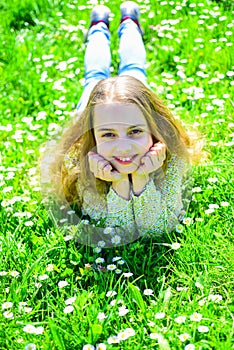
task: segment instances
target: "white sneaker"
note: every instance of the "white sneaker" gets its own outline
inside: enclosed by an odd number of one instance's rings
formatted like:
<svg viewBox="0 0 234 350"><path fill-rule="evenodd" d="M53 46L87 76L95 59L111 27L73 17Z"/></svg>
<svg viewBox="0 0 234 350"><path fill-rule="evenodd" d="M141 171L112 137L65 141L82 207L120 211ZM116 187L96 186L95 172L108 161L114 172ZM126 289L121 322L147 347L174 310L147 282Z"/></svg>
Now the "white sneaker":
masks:
<svg viewBox="0 0 234 350"><path fill-rule="evenodd" d="M122 3L120 7L121 15L121 19L120 23L121 23L126 19L130 18L131 19L136 23L140 30L142 35L143 35L143 31L140 25L140 12L138 4L132 1L127 1L123 3Z"/></svg>
<svg viewBox="0 0 234 350"><path fill-rule="evenodd" d="M107 6L103 5L98 5L94 7L91 13L91 22L90 26L91 26L99 22L103 22L106 23L106 24L109 29L109 16L111 11L110 10Z"/></svg>
<svg viewBox="0 0 234 350"><path fill-rule="evenodd" d="M130 17L134 20L139 21L140 14L139 5L132 1L127 1L123 3L122 3L120 7L121 14L123 20L123 17Z"/></svg>

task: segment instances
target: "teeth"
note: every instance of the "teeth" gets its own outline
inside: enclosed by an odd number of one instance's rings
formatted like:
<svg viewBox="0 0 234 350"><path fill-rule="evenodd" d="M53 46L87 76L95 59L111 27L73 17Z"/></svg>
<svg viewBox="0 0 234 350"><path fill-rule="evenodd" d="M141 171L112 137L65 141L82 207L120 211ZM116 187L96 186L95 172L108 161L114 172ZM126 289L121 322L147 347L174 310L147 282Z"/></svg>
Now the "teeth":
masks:
<svg viewBox="0 0 234 350"><path fill-rule="evenodd" d="M122 158L123 157L118 157L119 160L124 161L129 161L133 158L130 157Z"/></svg>

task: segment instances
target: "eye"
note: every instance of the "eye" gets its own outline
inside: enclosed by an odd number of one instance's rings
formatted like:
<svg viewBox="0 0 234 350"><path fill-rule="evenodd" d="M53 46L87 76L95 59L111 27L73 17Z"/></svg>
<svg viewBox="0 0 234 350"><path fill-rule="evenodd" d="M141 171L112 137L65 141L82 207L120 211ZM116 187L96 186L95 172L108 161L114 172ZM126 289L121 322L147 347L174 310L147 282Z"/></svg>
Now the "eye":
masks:
<svg viewBox="0 0 234 350"><path fill-rule="evenodd" d="M102 136L100 137L105 138L111 138L115 137L115 134L111 132L109 132L102 134Z"/></svg>
<svg viewBox="0 0 234 350"><path fill-rule="evenodd" d="M131 135L135 136L139 135L143 133L143 130L139 129L133 129L128 133Z"/></svg>

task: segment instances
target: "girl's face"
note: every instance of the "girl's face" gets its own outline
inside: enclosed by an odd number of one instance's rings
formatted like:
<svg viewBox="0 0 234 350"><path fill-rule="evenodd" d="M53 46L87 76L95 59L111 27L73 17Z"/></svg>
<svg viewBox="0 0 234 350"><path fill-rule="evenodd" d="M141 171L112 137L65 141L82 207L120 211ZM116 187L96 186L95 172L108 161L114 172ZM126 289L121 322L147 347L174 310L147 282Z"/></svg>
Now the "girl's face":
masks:
<svg viewBox="0 0 234 350"><path fill-rule="evenodd" d="M94 106L94 119L93 123L94 127L94 134L96 141L97 153L110 162L116 170L123 174L131 174L139 167L141 158L147 153L153 144L153 140L146 120L142 112L136 104L123 104L118 102L107 104Z"/></svg>

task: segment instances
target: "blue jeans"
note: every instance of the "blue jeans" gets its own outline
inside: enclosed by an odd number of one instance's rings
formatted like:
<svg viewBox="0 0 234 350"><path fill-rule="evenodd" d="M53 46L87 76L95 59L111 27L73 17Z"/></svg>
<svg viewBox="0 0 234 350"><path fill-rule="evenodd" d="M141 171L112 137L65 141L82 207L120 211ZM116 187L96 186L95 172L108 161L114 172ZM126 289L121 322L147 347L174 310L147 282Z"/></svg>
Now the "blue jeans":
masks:
<svg viewBox="0 0 234 350"><path fill-rule="evenodd" d="M86 106L91 92L97 83L101 80L110 77L111 54L110 51L110 33L105 23L99 22L98 24L94 25L89 29L88 38L85 56L85 83L83 92L77 106L78 112L82 112ZM120 24L118 32L120 40L119 45L119 54L120 62L118 76L125 75L133 76L147 85L145 68L146 58L146 53L141 33L137 25L130 19L127 19Z"/></svg>

